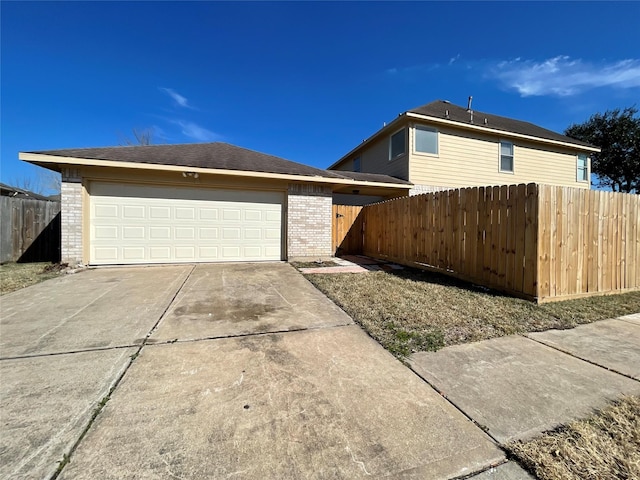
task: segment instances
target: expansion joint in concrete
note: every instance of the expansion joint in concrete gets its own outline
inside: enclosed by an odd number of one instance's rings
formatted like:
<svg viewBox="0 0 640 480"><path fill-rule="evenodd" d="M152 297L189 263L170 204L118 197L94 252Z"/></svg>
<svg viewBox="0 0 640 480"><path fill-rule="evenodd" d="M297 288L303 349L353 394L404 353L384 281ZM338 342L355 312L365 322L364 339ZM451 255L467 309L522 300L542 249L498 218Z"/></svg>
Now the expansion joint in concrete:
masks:
<svg viewBox="0 0 640 480"><path fill-rule="evenodd" d="M146 335L136 352L132 354L128 363L111 387L106 395L100 401L94 411L89 421L77 440L72 446L69 452L64 454L62 460L59 461L59 466L57 470L53 475L50 480L56 480L62 472L76 450L106 405L128 371L143 349L147 344L149 338L158 326L195 269L196 265L194 264L182 283L175 293L158 319Z"/></svg>
<svg viewBox="0 0 640 480"><path fill-rule="evenodd" d="M541 345L549 348L556 351L567 355L571 357L590 364L605 370L622 376L640 383L640 380L630 375L624 373L612 368L607 367L583 357L577 355L571 352L553 345L550 345L544 342L534 338L524 335L523 336L527 339L535 342Z"/></svg>

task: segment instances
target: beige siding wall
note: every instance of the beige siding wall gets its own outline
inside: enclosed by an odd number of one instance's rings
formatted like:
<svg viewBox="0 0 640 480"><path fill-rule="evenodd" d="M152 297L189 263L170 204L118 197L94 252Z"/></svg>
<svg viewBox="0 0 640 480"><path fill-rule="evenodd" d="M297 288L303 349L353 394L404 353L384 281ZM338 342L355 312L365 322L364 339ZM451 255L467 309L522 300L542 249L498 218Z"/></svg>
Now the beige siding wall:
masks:
<svg viewBox="0 0 640 480"><path fill-rule="evenodd" d="M553 150L540 144L514 139L504 138L514 144L514 173L499 172L499 137L444 128L439 130L439 152L437 156L413 153L413 128L411 138L411 152L409 180L417 185L427 185L445 187L477 186L536 182L545 184L589 188L589 183L577 181L577 152L559 148Z"/></svg>
<svg viewBox="0 0 640 480"><path fill-rule="evenodd" d="M368 145L361 151L353 155L339 166L335 167L336 170L353 171L353 159L360 156L361 160L361 171L365 173L373 173L384 174L406 180L408 180L409 173L408 168L408 159L409 141L407 137L407 154L399 157L389 162L389 143L390 135L398 131L396 129L388 135L385 135ZM404 132L408 132L407 128Z"/></svg>

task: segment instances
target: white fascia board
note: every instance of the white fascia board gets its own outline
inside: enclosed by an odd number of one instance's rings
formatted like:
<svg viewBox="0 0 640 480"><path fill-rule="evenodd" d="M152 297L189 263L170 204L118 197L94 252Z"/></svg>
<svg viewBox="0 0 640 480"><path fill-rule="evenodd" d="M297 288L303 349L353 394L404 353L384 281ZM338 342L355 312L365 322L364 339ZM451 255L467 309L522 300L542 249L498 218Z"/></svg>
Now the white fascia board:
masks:
<svg viewBox="0 0 640 480"><path fill-rule="evenodd" d="M188 172L216 175L240 177L259 178L297 182L305 182L340 185L367 186L375 186L408 190L413 187L411 185L381 182L373 182L350 179L339 179L327 177L271 173L265 172L232 170L224 169L213 169L198 167L128 162L71 157L19 152L19 159L30 163L43 164L51 164L75 166L91 166L115 168L144 170Z"/></svg>
<svg viewBox="0 0 640 480"><path fill-rule="evenodd" d="M466 124L450 120L408 112L406 117L414 119L426 121L433 123L445 125L455 128L470 130L506 137L524 139L534 142L548 144L565 147L574 150L594 152L598 153L602 150L597 147L592 147L538 137L502 130L494 129L480 125L470 124Z"/></svg>

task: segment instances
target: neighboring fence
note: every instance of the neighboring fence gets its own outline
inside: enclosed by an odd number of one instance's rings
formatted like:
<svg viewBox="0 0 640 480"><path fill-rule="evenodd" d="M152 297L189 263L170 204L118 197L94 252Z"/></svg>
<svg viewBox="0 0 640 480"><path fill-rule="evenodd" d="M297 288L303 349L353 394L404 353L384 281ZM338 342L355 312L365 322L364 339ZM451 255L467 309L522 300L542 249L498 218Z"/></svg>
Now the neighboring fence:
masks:
<svg viewBox="0 0 640 480"><path fill-rule="evenodd" d="M540 302L608 292L640 289L640 234L637 227L640 222L640 196L530 184L520 185L467 188L406 197L364 207L342 243L353 248L362 242L361 254L434 270Z"/></svg>
<svg viewBox="0 0 640 480"><path fill-rule="evenodd" d="M23 262L48 261L56 262L60 260L60 202L48 201L16 197L0 196L0 262L18 261Z"/></svg>

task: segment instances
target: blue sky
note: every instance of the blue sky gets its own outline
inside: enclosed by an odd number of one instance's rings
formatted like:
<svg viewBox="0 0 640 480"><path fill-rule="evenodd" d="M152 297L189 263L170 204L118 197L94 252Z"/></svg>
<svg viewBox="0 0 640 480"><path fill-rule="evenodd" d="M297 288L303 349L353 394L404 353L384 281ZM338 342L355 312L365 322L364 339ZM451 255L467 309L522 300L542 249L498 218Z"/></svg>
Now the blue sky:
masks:
<svg viewBox="0 0 640 480"><path fill-rule="evenodd" d="M592 113L640 103L640 2L518 2L302 3L138 2L1 2L1 180L6 183L37 175L36 168L18 161L18 151L117 145L135 129L153 129L155 143L222 141L325 168L402 111L442 98L463 106L471 94L475 110L522 119L559 132L571 124L585 121Z"/></svg>

